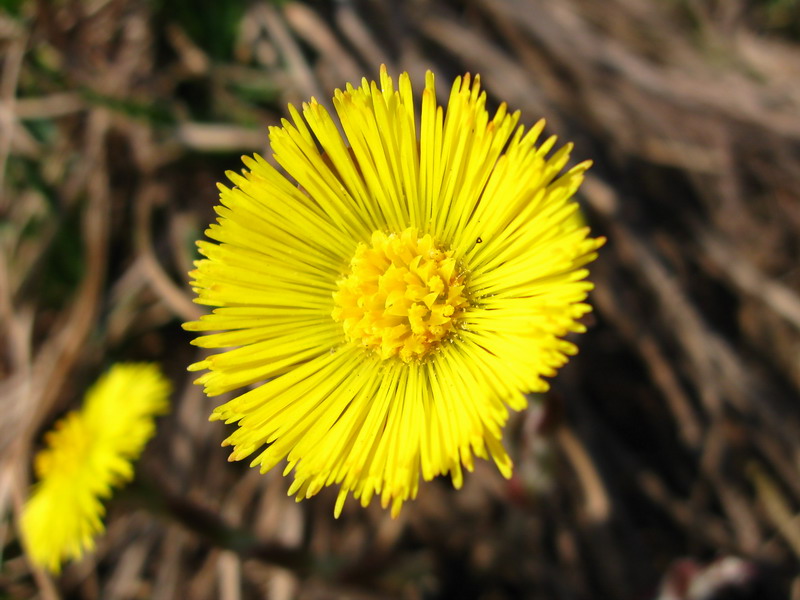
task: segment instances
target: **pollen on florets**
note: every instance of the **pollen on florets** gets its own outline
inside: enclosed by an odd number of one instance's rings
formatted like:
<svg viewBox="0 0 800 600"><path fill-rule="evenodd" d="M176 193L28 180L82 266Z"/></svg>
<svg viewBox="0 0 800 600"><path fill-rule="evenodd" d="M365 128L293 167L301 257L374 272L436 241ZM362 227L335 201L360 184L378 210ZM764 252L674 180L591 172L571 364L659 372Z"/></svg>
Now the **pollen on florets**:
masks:
<svg viewBox="0 0 800 600"><path fill-rule="evenodd" d="M351 261L349 273L337 282L338 289L334 294L335 307L332 313L334 320L341 322L346 337L378 353L383 360L397 356L406 363L425 357L452 333L464 310L469 304L464 293L465 286L463 273L459 272L451 251L437 247L430 233L420 237L416 228L408 228L398 234L377 231L372 234L371 245L359 244Z"/></svg>

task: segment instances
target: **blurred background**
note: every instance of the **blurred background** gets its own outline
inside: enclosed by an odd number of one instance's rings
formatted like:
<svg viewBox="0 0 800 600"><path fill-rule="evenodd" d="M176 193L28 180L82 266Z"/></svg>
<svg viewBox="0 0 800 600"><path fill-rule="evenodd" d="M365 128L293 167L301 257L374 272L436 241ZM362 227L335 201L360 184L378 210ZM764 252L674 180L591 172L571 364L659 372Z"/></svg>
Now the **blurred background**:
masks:
<svg viewBox="0 0 800 600"><path fill-rule="evenodd" d="M800 11L798 0L357 0L290 2L195 0L0 0L0 540L0 598L165 599L479 598L708 600L712 598L800 598ZM513 480L505 481L490 464L480 463L459 493L444 478L425 485L396 521L375 504L365 511L349 500L339 521L332 518L335 489L300 504L285 496L290 480L226 461L226 426L206 420L223 398L206 399L184 368L200 356L179 324L202 313L186 284L197 240L214 216L216 185L227 169L239 170L241 154L268 153L266 126L279 123L288 102L329 101L334 88L376 76L381 62L395 75L407 69L418 93L428 68L437 74L442 103L456 74L481 73L492 109L505 100L527 126L545 116L549 132L576 143L574 159L596 161L579 195L591 227L609 240L593 267L595 309L577 355L553 383L553 391L510 422L506 442L516 466ZM87 387L113 361L155 360L174 383L173 407L137 467L137 480L108 505L107 530L94 553L54 578L32 570L21 551L14 522L31 480L31 457L54 420L79 403Z"/></svg>

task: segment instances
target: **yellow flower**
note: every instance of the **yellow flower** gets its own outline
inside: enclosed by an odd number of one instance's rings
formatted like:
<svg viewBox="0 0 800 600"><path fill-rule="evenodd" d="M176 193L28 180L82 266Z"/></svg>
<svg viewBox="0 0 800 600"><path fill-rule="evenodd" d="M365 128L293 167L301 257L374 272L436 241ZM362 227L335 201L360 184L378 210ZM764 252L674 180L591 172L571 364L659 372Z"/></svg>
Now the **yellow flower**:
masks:
<svg viewBox="0 0 800 600"><path fill-rule="evenodd" d="M133 478L133 464L155 431L154 416L167 412L170 386L155 364L116 364L88 391L83 408L66 414L45 437L46 447L35 456L35 470L39 480L24 508L21 518L21 532L27 553L34 563L57 573L64 561L78 558L94 548L94 538L104 530L102 518L105 512L102 500L111 496L112 490Z"/></svg>
<svg viewBox="0 0 800 600"><path fill-rule="evenodd" d="M211 418L239 425L223 444L233 446L231 461L259 452L251 462L265 472L286 458L295 478L289 492L299 500L314 495L323 487L338 484L337 517L350 491L365 507L376 493L395 516L404 501L417 495L419 480L449 473L456 488L462 485L462 466L471 471L474 457L492 457L506 478L513 467L500 439L510 411L526 408L526 393L548 390L544 377L553 376L577 348L563 336L585 330L578 320L591 308L583 302L591 288L585 267L604 240L589 238L571 199L590 163L582 163L562 174L572 146L568 144L547 158L556 141L553 137L536 147L544 122L525 132L503 103L491 118L477 76L455 79L446 111L436 103L433 74L428 72L418 122L409 77L402 73L397 89L383 67L379 85L363 78L361 87L336 91L333 100L345 138L328 112L314 99L270 131L271 149L292 181L259 157L244 157L244 174L227 173L235 188L220 187L219 219L205 233L218 243L198 242L203 258L191 274L199 302L219 308L184 327L192 331L218 331L194 340L201 348L231 348L190 366L191 370L209 370L197 380L211 396L258 384L215 410Z"/></svg>

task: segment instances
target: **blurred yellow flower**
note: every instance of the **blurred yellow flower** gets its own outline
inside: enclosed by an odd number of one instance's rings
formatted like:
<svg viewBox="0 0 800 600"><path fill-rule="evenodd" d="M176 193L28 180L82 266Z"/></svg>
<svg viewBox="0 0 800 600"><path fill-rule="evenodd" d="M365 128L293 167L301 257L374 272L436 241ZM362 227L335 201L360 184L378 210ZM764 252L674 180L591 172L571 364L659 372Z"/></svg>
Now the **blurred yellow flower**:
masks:
<svg viewBox="0 0 800 600"><path fill-rule="evenodd" d="M21 516L21 532L26 550L33 563L58 573L64 561L78 558L94 548L94 538L104 530L102 519L105 512L102 500L111 496L113 487L118 487L133 478L133 464L155 432L154 416L167 412L170 384L154 363L115 364L88 392L83 407L66 415L45 436L46 447L35 456L35 469L38 480Z"/></svg>
<svg viewBox="0 0 800 600"><path fill-rule="evenodd" d="M517 125L520 113L509 114L504 103L490 118L478 77L462 76L454 82L446 110L437 105L433 74L428 72L418 122L408 74L401 74L397 89L383 67L379 84L363 79L360 87L336 91L333 100L346 140L328 112L314 99L269 132L272 152L291 180L258 156L244 158L244 175L228 172L233 188L220 185L219 219L205 233L218 243L198 242L203 258L191 274L199 303L220 307L184 328L193 331L218 331L194 340L201 348L231 348L190 366L191 370L209 370L197 380L210 396L259 384L213 411L212 419L239 424L224 444L233 446L231 461L259 453L250 464L266 471L288 457L285 473L296 471L290 491L299 501L334 483L341 487L334 511L338 517L350 491L365 507L376 493L395 516L404 501L417 495L419 480L449 473L456 488L462 485L462 466L471 471L474 457L492 457L503 475L510 476L512 464L500 441L509 411L526 407L526 393L546 391L548 378L577 350L564 336L585 330L579 319L591 309L584 301L591 286L585 269L604 240L589 238L572 198L590 164L585 161L562 174L572 148L569 144L548 157L556 138L534 145L544 127L542 120L527 132Z"/></svg>

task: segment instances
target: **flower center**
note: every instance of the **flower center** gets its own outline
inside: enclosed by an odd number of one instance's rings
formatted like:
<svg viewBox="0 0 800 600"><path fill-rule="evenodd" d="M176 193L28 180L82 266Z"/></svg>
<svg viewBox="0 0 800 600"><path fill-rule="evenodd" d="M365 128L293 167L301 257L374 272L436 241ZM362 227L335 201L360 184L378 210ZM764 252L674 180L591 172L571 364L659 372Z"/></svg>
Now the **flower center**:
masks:
<svg viewBox="0 0 800 600"><path fill-rule="evenodd" d="M408 228L399 234L386 234L380 231L373 232L370 246L360 243L351 261L349 273L337 283L338 289L334 294L335 307L332 313L334 320L342 322L345 335L350 340L359 341L364 347L378 352L383 359L399 356L405 363L422 358L435 348L454 328L468 302L464 294L464 275L457 271L452 252L438 249L429 233L419 238L416 228Z"/></svg>
<svg viewBox="0 0 800 600"><path fill-rule="evenodd" d="M91 452L92 437L87 430L84 420L79 412L73 410L56 423L53 430L48 433L45 438L48 447L37 454L35 461L35 469L37 476L41 479L54 474L68 475L76 473L79 469L85 467Z"/></svg>

